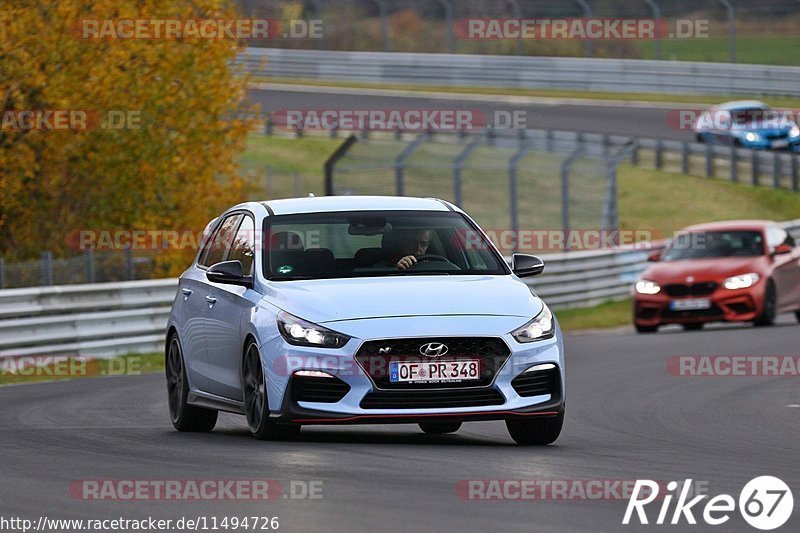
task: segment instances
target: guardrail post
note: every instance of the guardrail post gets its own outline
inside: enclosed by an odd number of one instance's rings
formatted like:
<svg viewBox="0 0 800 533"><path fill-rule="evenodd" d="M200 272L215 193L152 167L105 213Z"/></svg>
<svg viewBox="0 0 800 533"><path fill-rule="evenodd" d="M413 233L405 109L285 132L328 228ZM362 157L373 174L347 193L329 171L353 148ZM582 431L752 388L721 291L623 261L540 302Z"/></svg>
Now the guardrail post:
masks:
<svg viewBox="0 0 800 533"><path fill-rule="evenodd" d="M660 21L661 17L661 13L659 7L654 0L643 0L651 9L653 17L656 21ZM661 37L660 33L656 33L655 41L656 51L656 59L661 60L662 58L662 48Z"/></svg>
<svg viewBox="0 0 800 533"><path fill-rule="evenodd" d="M728 0L719 0L724 6L727 12L728 26L728 34L729 44L728 42L729 60L730 63L736 63L736 44L735 21L735 15L734 8Z"/></svg>
<svg viewBox="0 0 800 533"><path fill-rule="evenodd" d="M634 145L631 149L631 156L630 154L631 163L634 167L639 165L639 145L638 141L634 141Z"/></svg>
<svg viewBox="0 0 800 533"><path fill-rule="evenodd" d="M84 252L85 262L85 278L87 283L94 283L95 281L94 267L93 254L93 250L87 250Z"/></svg>
<svg viewBox="0 0 800 533"><path fill-rule="evenodd" d="M730 162L730 180L735 183L738 182L738 157L737 146L734 144L731 145Z"/></svg>
<svg viewBox="0 0 800 533"><path fill-rule="evenodd" d="M780 160L778 152L773 152L773 163L772 167L773 181L773 188L778 189L780 188L780 172L781 168L780 164Z"/></svg>
<svg viewBox="0 0 800 533"><path fill-rule="evenodd" d="M655 161L654 161L656 169L661 170L663 166L663 143L661 139L657 139L655 147Z"/></svg>
<svg viewBox="0 0 800 533"><path fill-rule="evenodd" d="M547 129L545 133L545 152L549 152L553 151L553 145L554 135L552 130L548 129Z"/></svg>
<svg viewBox="0 0 800 533"><path fill-rule="evenodd" d="M132 251L131 246L125 249L124 253L126 280L130 281L134 279L134 268L133 264Z"/></svg>
<svg viewBox="0 0 800 533"><path fill-rule="evenodd" d="M446 43L448 53L452 54L455 53L454 18L452 5L451 5L449 0L437 0L444 9L445 13L445 18L447 42Z"/></svg>
<svg viewBox="0 0 800 533"><path fill-rule="evenodd" d="M371 0L377 5L379 10L380 22L382 36L383 52L390 52L389 30L388 21L388 12L384 0Z"/></svg>
<svg viewBox="0 0 800 533"><path fill-rule="evenodd" d="M268 114L265 123L265 135L268 136L272 136L273 134L274 126L274 122L271 114Z"/></svg>
<svg viewBox="0 0 800 533"><path fill-rule="evenodd" d="M3 289L5 285L4 280L5 276L4 275L4 260L1 256L0 259L0 289Z"/></svg>
<svg viewBox="0 0 800 533"><path fill-rule="evenodd" d="M684 141L681 144L681 171L684 175L689 173L689 146L688 142Z"/></svg>
<svg viewBox="0 0 800 533"><path fill-rule="evenodd" d="M41 255L41 264L42 284L46 286L53 286L52 260L52 253L49 251L44 251Z"/></svg>
<svg viewBox="0 0 800 533"><path fill-rule="evenodd" d="M570 228L569 190L569 174L571 166L574 161L581 154L583 147L579 141L574 150L563 162L561 168L561 188L562 210L562 231L564 234L565 250L568 251L570 247L570 240L568 235Z"/></svg>
<svg viewBox="0 0 800 533"><path fill-rule="evenodd" d="M575 0L576 3L583 9L585 18L590 19L593 17L592 8L586 0ZM593 39L586 39L585 41L587 56L591 58L594 54Z"/></svg>
<svg viewBox="0 0 800 533"><path fill-rule="evenodd" d="M522 11L518 0L505 0L511 7L514 13L514 17L518 20L523 19ZM522 39L515 39L515 53L517 56L521 56L523 51L522 48Z"/></svg>
<svg viewBox="0 0 800 533"><path fill-rule="evenodd" d="M714 172L713 148L710 143L706 143L705 160L705 173L706 177L714 177L715 173Z"/></svg>
<svg viewBox="0 0 800 533"><path fill-rule="evenodd" d="M757 186L759 183L759 165L758 152L755 150L751 150L751 184Z"/></svg>
<svg viewBox="0 0 800 533"><path fill-rule="evenodd" d="M610 137L608 133L604 133L602 137L603 157L606 161L609 157L610 141Z"/></svg>
<svg viewBox="0 0 800 533"><path fill-rule="evenodd" d="M800 185L799 175L798 168L798 155L792 155L791 160L792 187L793 192L798 192Z"/></svg>

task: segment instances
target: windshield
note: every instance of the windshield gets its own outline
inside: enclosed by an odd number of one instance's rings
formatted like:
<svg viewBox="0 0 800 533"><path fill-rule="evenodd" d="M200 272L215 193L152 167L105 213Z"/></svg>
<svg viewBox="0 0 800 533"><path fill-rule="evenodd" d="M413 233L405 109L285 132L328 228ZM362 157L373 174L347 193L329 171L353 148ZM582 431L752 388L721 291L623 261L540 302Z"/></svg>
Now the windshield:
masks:
<svg viewBox="0 0 800 533"><path fill-rule="evenodd" d="M673 241L663 255L662 260L667 261L691 259L732 257L750 257L762 255L764 251L763 237L760 231L709 231L707 232L694 232L681 234Z"/></svg>
<svg viewBox="0 0 800 533"><path fill-rule="evenodd" d="M489 244L484 234L471 226L463 216L454 212L443 213L402 211L373 212L323 213L273 216L268 218L264 239L264 274L268 279L278 280L425 275L508 274L508 269L502 258Z"/></svg>

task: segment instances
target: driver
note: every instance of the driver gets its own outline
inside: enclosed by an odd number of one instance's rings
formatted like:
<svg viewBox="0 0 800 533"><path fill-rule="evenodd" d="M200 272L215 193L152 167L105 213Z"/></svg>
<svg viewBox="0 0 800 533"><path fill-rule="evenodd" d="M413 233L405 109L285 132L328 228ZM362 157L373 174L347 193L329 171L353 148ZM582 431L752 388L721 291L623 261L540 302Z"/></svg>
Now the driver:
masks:
<svg viewBox="0 0 800 533"><path fill-rule="evenodd" d="M387 259L375 266L395 266L401 270L407 270L411 268L418 262L418 258L427 254L427 251L430 244L430 230L397 230L391 234L391 246L387 247L388 255Z"/></svg>

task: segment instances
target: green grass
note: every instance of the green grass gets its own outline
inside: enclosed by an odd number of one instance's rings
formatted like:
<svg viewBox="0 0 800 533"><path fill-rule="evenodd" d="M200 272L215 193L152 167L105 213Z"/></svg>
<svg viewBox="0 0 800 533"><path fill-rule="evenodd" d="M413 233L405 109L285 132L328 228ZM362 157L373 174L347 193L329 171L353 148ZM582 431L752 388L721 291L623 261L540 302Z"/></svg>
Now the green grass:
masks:
<svg viewBox="0 0 800 533"><path fill-rule="evenodd" d="M800 65L800 38L795 36L738 36L736 40L736 63L782 65ZM727 37L716 37L705 39L668 39L662 40L662 58L669 60L713 62L727 63L729 58ZM644 59L656 59L656 46L655 41L642 41L640 45Z"/></svg>
<svg viewBox="0 0 800 533"><path fill-rule="evenodd" d="M559 310L554 311L563 331L568 332L597 329L614 328L632 324L632 302L629 298L625 300L609 302L590 308Z"/></svg>
<svg viewBox="0 0 800 533"><path fill-rule="evenodd" d="M780 221L800 218L800 195L789 191L732 183L716 178L695 177L626 165L622 165L618 173L619 209L620 229L639 229L671 232L692 224L718 220L741 219L772 219Z"/></svg>
<svg viewBox="0 0 800 533"><path fill-rule="evenodd" d="M132 354L109 359L89 359L58 357L54 357L51 363L38 366L29 365L30 358L5 359L0 362L0 385L81 379L100 376L136 375L164 371L164 353L153 353L151 354ZM48 362L43 359L42 363Z"/></svg>
<svg viewBox="0 0 800 533"><path fill-rule="evenodd" d="M554 98L565 98L622 101L640 101L669 104L716 104L722 101L745 99L744 95L704 95L590 91L559 89L521 89L497 87L460 87L429 85L389 84L354 82L344 82L329 80L315 80L288 78L264 78L257 80L266 83L349 88L362 88L413 91L429 91L459 94L468 94ZM781 108L793 108L800 107L800 97L790 97L758 96L761 100L774 107ZM727 62L727 54L722 61Z"/></svg>

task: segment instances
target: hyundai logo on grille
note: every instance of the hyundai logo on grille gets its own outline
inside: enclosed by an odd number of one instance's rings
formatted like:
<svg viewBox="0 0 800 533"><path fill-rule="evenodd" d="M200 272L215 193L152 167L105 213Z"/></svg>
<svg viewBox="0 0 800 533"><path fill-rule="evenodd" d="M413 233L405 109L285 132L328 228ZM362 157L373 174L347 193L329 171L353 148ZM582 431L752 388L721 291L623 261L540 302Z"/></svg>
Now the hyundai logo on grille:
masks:
<svg viewBox="0 0 800 533"><path fill-rule="evenodd" d="M430 357L439 357L444 355L448 352L448 347L442 343L437 343L433 342L431 343L427 343L421 346L420 349L420 354Z"/></svg>

